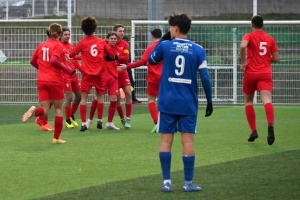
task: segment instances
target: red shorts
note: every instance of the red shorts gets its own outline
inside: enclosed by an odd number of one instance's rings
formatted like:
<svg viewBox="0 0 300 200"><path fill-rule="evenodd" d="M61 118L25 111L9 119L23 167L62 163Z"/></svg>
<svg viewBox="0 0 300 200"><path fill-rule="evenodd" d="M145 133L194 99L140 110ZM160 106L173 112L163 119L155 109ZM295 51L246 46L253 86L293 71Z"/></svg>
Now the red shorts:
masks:
<svg viewBox="0 0 300 200"><path fill-rule="evenodd" d="M126 70L125 71L119 72L118 77L118 87L121 88L127 86L131 86L130 80L128 74Z"/></svg>
<svg viewBox="0 0 300 200"><path fill-rule="evenodd" d="M38 94L38 101L40 102L48 100L63 100L64 98L64 88L63 84L43 84L39 83L37 84Z"/></svg>
<svg viewBox="0 0 300 200"><path fill-rule="evenodd" d="M91 88L94 86L96 90L96 94L100 94L99 93L103 94L104 90L103 85L103 73L96 75L82 75L81 86L81 92L85 92L90 93Z"/></svg>
<svg viewBox="0 0 300 200"><path fill-rule="evenodd" d="M104 95L106 92L107 91L109 95L118 95L118 78L112 75L111 74L111 73L106 70L104 76Z"/></svg>
<svg viewBox="0 0 300 200"><path fill-rule="evenodd" d="M267 90L271 92L272 92L272 74L270 73L245 73L243 79L243 92L246 94L254 94L255 91Z"/></svg>
<svg viewBox="0 0 300 200"><path fill-rule="evenodd" d="M79 80L77 74L72 75L74 76L68 76L64 77L64 91L74 91L72 92L80 91L80 85Z"/></svg>
<svg viewBox="0 0 300 200"><path fill-rule="evenodd" d="M153 96L158 96L159 87L159 83L156 83L148 82L147 89L147 94Z"/></svg>

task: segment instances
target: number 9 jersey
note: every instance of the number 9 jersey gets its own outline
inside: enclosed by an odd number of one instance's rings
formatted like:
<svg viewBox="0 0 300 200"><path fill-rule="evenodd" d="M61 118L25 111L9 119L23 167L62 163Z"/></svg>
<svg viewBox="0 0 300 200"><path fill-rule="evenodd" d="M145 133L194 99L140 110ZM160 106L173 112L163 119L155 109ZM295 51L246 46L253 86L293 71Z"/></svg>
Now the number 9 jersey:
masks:
<svg viewBox="0 0 300 200"><path fill-rule="evenodd" d="M207 70L206 55L204 49L199 45L187 39L177 38L169 41L163 41L159 43L150 55L148 60L150 64L158 63L163 60L162 74L161 77L158 98L158 110L165 113L179 115L192 115L196 116L198 111L198 89L197 72L200 71L201 79L206 79L207 85L205 91L211 90L210 77ZM206 94L211 103L211 91L210 94Z"/></svg>

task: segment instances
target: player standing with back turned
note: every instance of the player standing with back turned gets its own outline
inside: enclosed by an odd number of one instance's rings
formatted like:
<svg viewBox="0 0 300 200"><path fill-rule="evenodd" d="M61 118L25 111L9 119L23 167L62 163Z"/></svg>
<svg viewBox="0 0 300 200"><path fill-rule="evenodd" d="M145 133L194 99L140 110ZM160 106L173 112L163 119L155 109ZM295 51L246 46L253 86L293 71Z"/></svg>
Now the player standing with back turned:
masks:
<svg viewBox="0 0 300 200"><path fill-rule="evenodd" d="M278 49L275 41L272 36L269 35L262 30L263 26L263 18L258 15L251 18L251 24L253 32L247 34L243 36L240 47L241 63L240 69L244 71L243 84L243 88L245 103L245 111L249 125L252 131L248 140L248 142L254 142L258 135L256 127L256 118L253 103L254 94L256 90L260 92L261 99L264 105L267 119L268 123L268 134L267 141L269 145L273 144L275 140L274 127L274 110L271 99L272 89L272 81L271 62L279 62L279 58ZM247 64L246 61L246 48L247 50Z"/></svg>
<svg viewBox="0 0 300 200"><path fill-rule="evenodd" d="M184 167L184 177L183 192L201 191L201 188L195 185L192 181L194 174L195 153L194 148L194 136L196 130L198 107L198 95L197 72L199 71L202 83L207 99L206 117L211 115L213 111L212 101L211 82L207 67L206 56L203 47L187 39L187 34L191 26L191 19L185 14L175 14L170 16L168 21L170 26L170 31L163 36L159 43L149 56L148 63L153 65L163 60L163 66L159 90L158 107L159 115L157 131L161 133L161 142L159 155L164 182L163 181L162 192L172 192L170 172L171 166L171 151L174 135L177 130L181 133L181 140L183 148L183 154L182 158ZM174 39L169 42L168 39Z"/></svg>

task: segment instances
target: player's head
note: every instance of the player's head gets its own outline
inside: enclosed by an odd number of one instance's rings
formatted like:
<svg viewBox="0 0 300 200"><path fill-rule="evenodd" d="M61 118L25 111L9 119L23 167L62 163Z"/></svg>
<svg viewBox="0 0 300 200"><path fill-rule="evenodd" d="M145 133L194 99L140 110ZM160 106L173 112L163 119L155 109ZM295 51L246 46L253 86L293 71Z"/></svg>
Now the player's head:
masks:
<svg viewBox="0 0 300 200"><path fill-rule="evenodd" d="M252 27L256 29L262 29L263 27L263 20L262 16L258 15L254 16L253 16L251 20Z"/></svg>
<svg viewBox="0 0 300 200"><path fill-rule="evenodd" d="M124 26L121 24L117 24L113 27L113 31L117 33L118 37L118 39L123 39L124 35Z"/></svg>
<svg viewBox="0 0 300 200"><path fill-rule="evenodd" d="M162 33L161 29L157 28L155 28L151 30L151 34L152 38L156 39L160 39L162 37Z"/></svg>
<svg viewBox="0 0 300 200"><path fill-rule="evenodd" d="M49 39L50 38L50 34L49 27L47 27L45 32L46 32L47 35Z"/></svg>
<svg viewBox="0 0 300 200"><path fill-rule="evenodd" d="M62 32L62 26L60 24L56 23L53 23L49 26L48 31L49 29L49 34L50 38L55 38L57 39L61 36Z"/></svg>
<svg viewBox="0 0 300 200"><path fill-rule="evenodd" d="M127 42L129 42L129 38L126 34L125 36L124 34L123 39L124 40Z"/></svg>
<svg viewBox="0 0 300 200"><path fill-rule="evenodd" d="M65 43L69 42L70 38L70 29L65 27L62 29L62 35L60 39L62 42L67 42Z"/></svg>
<svg viewBox="0 0 300 200"><path fill-rule="evenodd" d="M98 23L97 25L97 21L94 17L88 16L86 17L84 17L81 21L81 28L83 32L87 35L92 35L96 30Z"/></svg>
<svg viewBox="0 0 300 200"><path fill-rule="evenodd" d="M174 14L169 17L168 22L170 26L170 28L171 38L175 38L178 35L186 35L190 29L191 25L191 20L186 14L180 13L178 14Z"/></svg>
<svg viewBox="0 0 300 200"><path fill-rule="evenodd" d="M117 41L117 37L118 37L116 33L115 32L111 32L109 33L108 33L106 37L109 45L111 46L115 46Z"/></svg>

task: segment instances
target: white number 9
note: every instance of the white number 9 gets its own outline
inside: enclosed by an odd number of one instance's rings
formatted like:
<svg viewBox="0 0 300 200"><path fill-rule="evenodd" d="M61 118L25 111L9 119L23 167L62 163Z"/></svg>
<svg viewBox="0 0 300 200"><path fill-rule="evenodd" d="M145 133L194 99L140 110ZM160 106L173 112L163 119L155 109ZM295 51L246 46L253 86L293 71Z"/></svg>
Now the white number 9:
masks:
<svg viewBox="0 0 300 200"><path fill-rule="evenodd" d="M96 57L98 54L98 52L96 48L98 46L95 44L91 46L90 52L93 57Z"/></svg>
<svg viewBox="0 0 300 200"><path fill-rule="evenodd" d="M184 56L180 55L178 55L175 60L175 66L179 68L180 68L180 70L178 69L175 70L175 74L179 76L181 76L184 72L185 60Z"/></svg>

